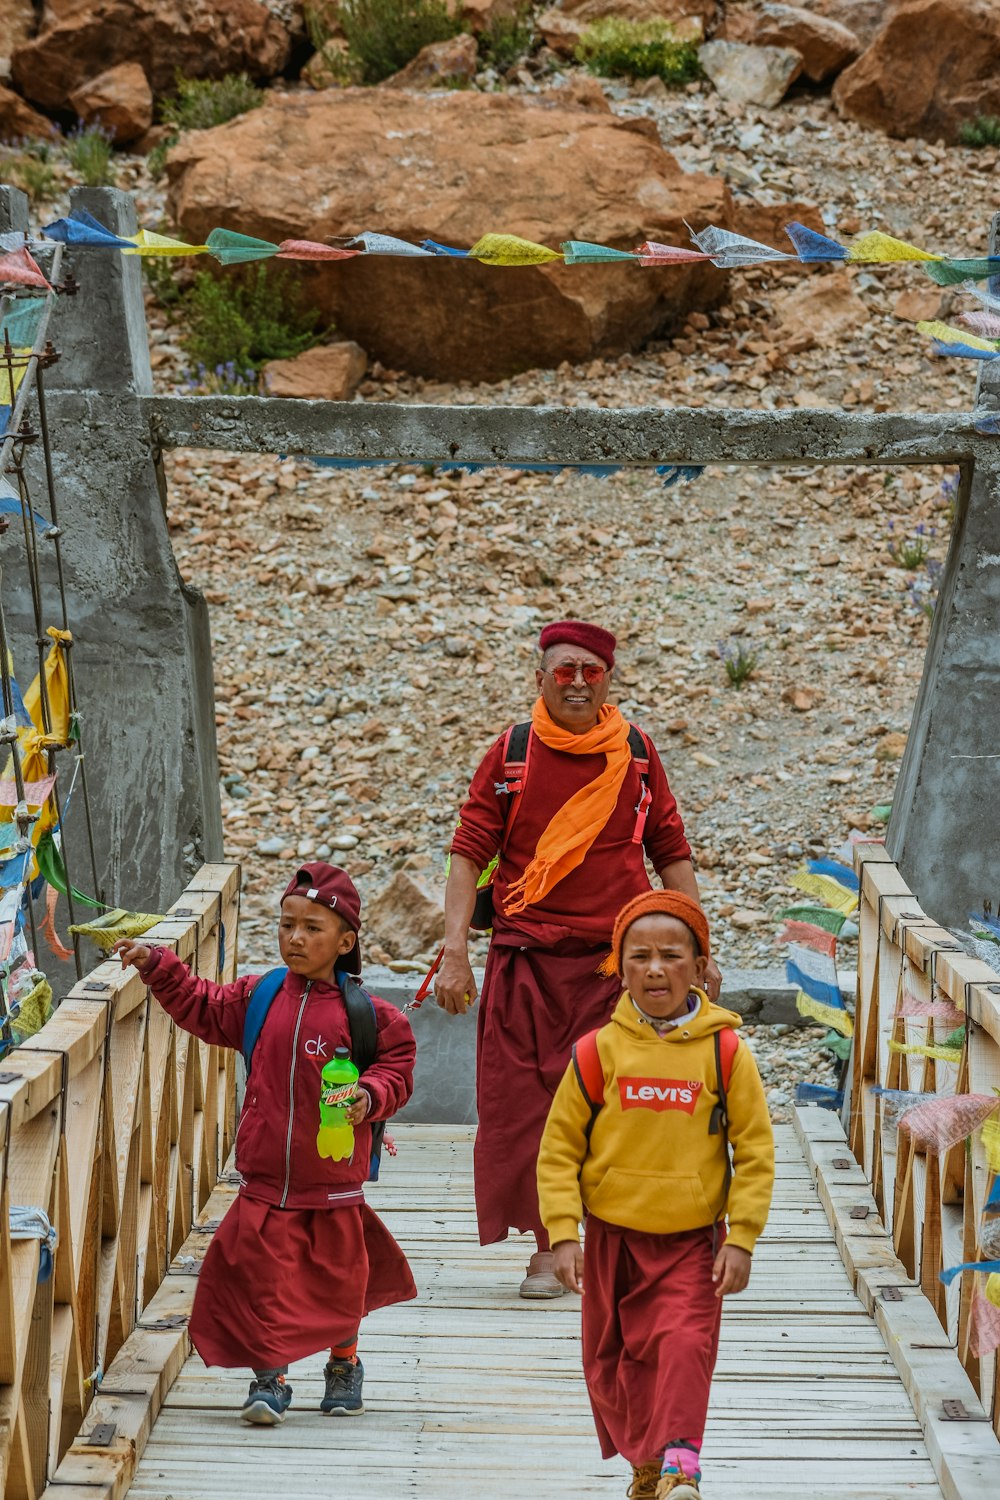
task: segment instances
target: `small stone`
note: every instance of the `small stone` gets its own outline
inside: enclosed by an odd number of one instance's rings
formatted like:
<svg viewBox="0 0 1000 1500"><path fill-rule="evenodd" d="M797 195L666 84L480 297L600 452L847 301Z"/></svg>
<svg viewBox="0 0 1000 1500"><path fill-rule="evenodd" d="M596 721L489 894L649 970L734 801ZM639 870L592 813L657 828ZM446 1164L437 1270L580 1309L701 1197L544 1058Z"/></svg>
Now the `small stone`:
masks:
<svg viewBox="0 0 1000 1500"><path fill-rule="evenodd" d="M355 848L359 843L359 839L355 836L351 834L342 833L333 835L329 840L329 844L331 849L339 851L347 851Z"/></svg>
<svg viewBox="0 0 1000 1500"><path fill-rule="evenodd" d="M280 855L286 847L286 840L282 837L273 837L260 841L257 845L257 852L263 855L273 857Z"/></svg>
<svg viewBox="0 0 1000 1500"><path fill-rule="evenodd" d="M876 742L874 753L875 759L883 762L897 760L901 758L905 751L907 742L906 734L899 732L887 732Z"/></svg>

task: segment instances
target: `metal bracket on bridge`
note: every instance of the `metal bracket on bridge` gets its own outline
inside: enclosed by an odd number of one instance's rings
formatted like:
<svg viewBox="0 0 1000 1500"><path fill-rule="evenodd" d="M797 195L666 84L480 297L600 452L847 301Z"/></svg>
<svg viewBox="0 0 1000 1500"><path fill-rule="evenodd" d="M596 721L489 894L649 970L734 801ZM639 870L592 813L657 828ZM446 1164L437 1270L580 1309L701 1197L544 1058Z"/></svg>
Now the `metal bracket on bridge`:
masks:
<svg viewBox="0 0 1000 1500"><path fill-rule="evenodd" d="M139 1322L136 1327L150 1331L167 1331L185 1327L188 1322L188 1315L174 1314L153 1321Z"/></svg>
<svg viewBox="0 0 1000 1500"><path fill-rule="evenodd" d="M990 1418L985 1412L979 1413L970 1413L965 1406L963 1401L958 1398L945 1398L942 1402L942 1420L955 1421L989 1422Z"/></svg>
<svg viewBox="0 0 1000 1500"><path fill-rule="evenodd" d="M849 1158L839 1157L832 1160L832 1165L835 1170L848 1170L854 1167L856 1163L853 1158Z"/></svg>
<svg viewBox="0 0 1000 1500"><path fill-rule="evenodd" d="M857 1220L866 1220L870 1213L870 1206L863 1204L858 1204L851 1207L849 1211L849 1218Z"/></svg>
<svg viewBox="0 0 1000 1500"><path fill-rule="evenodd" d="M900 1302L903 1300L902 1295L902 1290L897 1284L879 1286L878 1291L884 1302Z"/></svg>
<svg viewBox="0 0 1000 1500"><path fill-rule="evenodd" d="M109 1447L114 1441L117 1434L117 1427L115 1423L108 1422L96 1424L88 1435L79 1439L80 1445L88 1447Z"/></svg>

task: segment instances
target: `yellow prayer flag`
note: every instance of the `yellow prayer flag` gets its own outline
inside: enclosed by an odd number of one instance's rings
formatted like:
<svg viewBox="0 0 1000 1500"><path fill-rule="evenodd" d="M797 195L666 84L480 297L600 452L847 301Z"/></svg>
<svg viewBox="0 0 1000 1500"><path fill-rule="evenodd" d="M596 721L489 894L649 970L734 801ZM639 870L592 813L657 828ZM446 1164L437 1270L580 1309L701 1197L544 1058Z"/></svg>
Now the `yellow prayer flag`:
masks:
<svg viewBox="0 0 1000 1500"><path fill-rule="evenodd" d="M540 264L564 259L563 255L546 247L512 235L490 233L482 236L468 252L468 258L487 264L513 266Z"/></svg>
<svg viewBox="0 0 1000 1500"><path fill-rule="evenodd" d="M0 361L0 406L12 406L18 391L24 379L32 351L30 347L14 347L12 361L9 366L5 359Z"/></svg>
<svg viewBox="0 0 1000 1500"><path fill-rule="evenodd" d="M946 1062L958 1064L962 1057L962 1049L931 1045L905 1044L891 1039L888 1044L890 1051L901 1054L910 1055L919 1055Z"/></svg>
<svg viewBox="0 0 1000 1500"><path fill-rule="evenodd" d="M981 1138L986 1158L987 1166L992 1173L1000 1175L1000 1120L993 1118L985 1120L981 1128Z"/></svg>
<svg viewBox="0 0 1000 1500"><path fill-rule="evenodd" d="M858 904L858 894L842 886L830 877L801 869L791 879L791 884L806 893L817 897L829 907L847 917L853 914Z"/></svg>
<svg viewBox="0 0 1000 1500"><path fill-rule="evenodd" d="M988 1275L986 1282L984 1291L987 1300L995 1306L1000 1308L1000 1273L993 1272Z"/></svg>
<svg viewBox="0 0 1000 1500"><path fill-rule="evenodd" d="M69 932L90 937L104 953L108 953L118 939L139 937L159 922L166 920L164 916L155 914L130 912L123 909L114 909L91 921L69 926Z"/></svg>
<svg viewBox="0 0 1000 1500"><path fill-rule="evenodd" d="M45 734L42 710L40 678L36 676L24 694L24 705L45 745L63 747L69 742L70 728L69 678L65 651L72 643L72 633L50 626L46 632L52 641L44 665L46 694L49 708L49 734Z"/></svg>
<svg viewBox="0 0 1000 1500"><path fill-rule="evenodd" d="M133 239L133 248L123 249L122 253L126 255L138 255L148 257L169 257L198 255L208 253L208 245L191 245L181 241L146 230L140 230Z"/></svg>
<svg viewBox="0 0 1000 1500"><path fill-rule="evenodd" d="M937 255L924 251L913 245L878 231L874 231L862 236L850 246L847 256L847 262L885 263L890 262L916 261L923 262L944 260L943 256Z"/></svg>
<svg viewBox="0 0 1000 1500"><path fill-rule="evenodd" d="M917 323L917 330L926 336L932 337L944 343L952 344L957 343L973 348L995 353L1000 351L1000 341L983 339L966 330L960 329L938 320L922 321Z"/></svg>
<svg viewBox="0 0 1000 1500"><path fill-rule="evenodd" d="M852 1037L854 1029L851 1015L844 1009L825 1005L809 995L801 989L796 996L796 1006L799 1013L816 1020L846 1037Z"/></svg>

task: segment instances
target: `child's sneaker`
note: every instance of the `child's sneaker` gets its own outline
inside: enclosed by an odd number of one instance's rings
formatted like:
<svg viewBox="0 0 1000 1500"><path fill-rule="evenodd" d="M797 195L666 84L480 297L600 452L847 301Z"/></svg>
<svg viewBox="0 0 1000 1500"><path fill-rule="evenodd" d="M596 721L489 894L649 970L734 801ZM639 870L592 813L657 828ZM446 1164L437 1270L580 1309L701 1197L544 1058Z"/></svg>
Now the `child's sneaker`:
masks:
<svg viewBox="0 0 1000 1500"><path fill-rule="evenodd" d="M341 1416L363 1415L365 1409L362 1396L364 1369L361 1361L341 1360L327 1363L324 1369L325 1393L320 1405L320 1410L325 1413Z"/></svg>
<svg viewBox="0 0 1000 1500"><path fill-rule="evenodd" d="M272 1375L262 1379L254 1379L250 1384L248 1396L240 1412L241 1419L253 1425L272 1426L282 1423L292 1399L293 1389L278 1377Z"/></svg>
<svg viewBox="0 0 1000 1500"><path fill-rule="evenodd" d="M702 1500L699 1488L700 1472L698 1455L692 1448L670 1445L664 1454L662 1470L655 1491L655 1500Z"/></svg>
<svg viewBox="0 0 1000 1500"><path fill-rule="evenodd" d="M638 1467L632 1465L633 1477L626 1496L626 1500L655 1500L658 1482L661 1475L661 1461L657 1459Z"/></svg>

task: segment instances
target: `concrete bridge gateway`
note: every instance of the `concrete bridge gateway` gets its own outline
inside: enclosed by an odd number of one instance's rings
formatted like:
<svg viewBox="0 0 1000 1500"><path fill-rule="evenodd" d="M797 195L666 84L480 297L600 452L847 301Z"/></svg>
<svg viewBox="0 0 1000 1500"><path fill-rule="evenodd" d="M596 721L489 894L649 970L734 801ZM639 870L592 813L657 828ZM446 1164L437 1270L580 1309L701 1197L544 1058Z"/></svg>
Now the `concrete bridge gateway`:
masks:
<svg viewBox="0 0 1000 1500"><path fill-rule="evenodd" d="M62 358L39 379L34 360L0 454L0 473L43 400L49 440L18 450L38 492L58 491L67 586L96 802L103 809L95 853L109 894L168 917L151 932L205 975L236 975L240 872L222 861L206 605L177 578L164 517L161 453L171 447L289 452L405 462L677 463L959 465L961 475L955 527L886 848L862 845L859 967L854 1056L845 1118L810 1108L778 1132L779 1172L774 1210L748 1292L728 1307L706 1448L705 1499L995 1500L1000 1488L1000 1389L996 1352L982 1352L975 1276L966 1274L944 1291L940 1269L975 1256L977 1226L993 1175L980 1138L941 1157L917 1150L884 1112L873 1085L943 1093L1000 1087L1000 986L992 969L965 955L949 930L992 886L1000 765L995 744L1000 701L1000 439L981 434L976 422L1000 406L988 365L969 414L439 408L153 396L136 260L69 250L62 261L87 294L57 299L47 333ZM370 1197L412 1259L420 1299L365 1323L367 1417L333 1424L316 1411L315 1371L296 1380L295 1415L275 1431L243 1430L234 1419L245 1378L203 1370L186 1331L200 1259L235 1192L227 1177L235 1118L234 1057L177 1031L134 973L107 962L81 977L40 1032L0 1061L0 1479L9 1500L200 1500L271 1493L291 1499L336 1491L424 1498L622 1495L623 1469L599 1462L579 1367L578 1309L570 1300L530 1307L508 1295L524 1255L516 1242L482 1251L474 1242L468 1126L400 1124L400 1153ZM916 1023L896 1014L903 983L919 999L949 999L967 1018L960 1062L890 1051L889 1042L919 1041ZM58 1230L52 1276L39 1281L40 1241L11 1237L8 1210L42 1206ZM88 190L74 199L122 235L136 228L132 201L113 190ZM8 570L2 603L15 644L32 643L36 625ZM28 227L24 195L1 188L0 231Z"/></svg>

